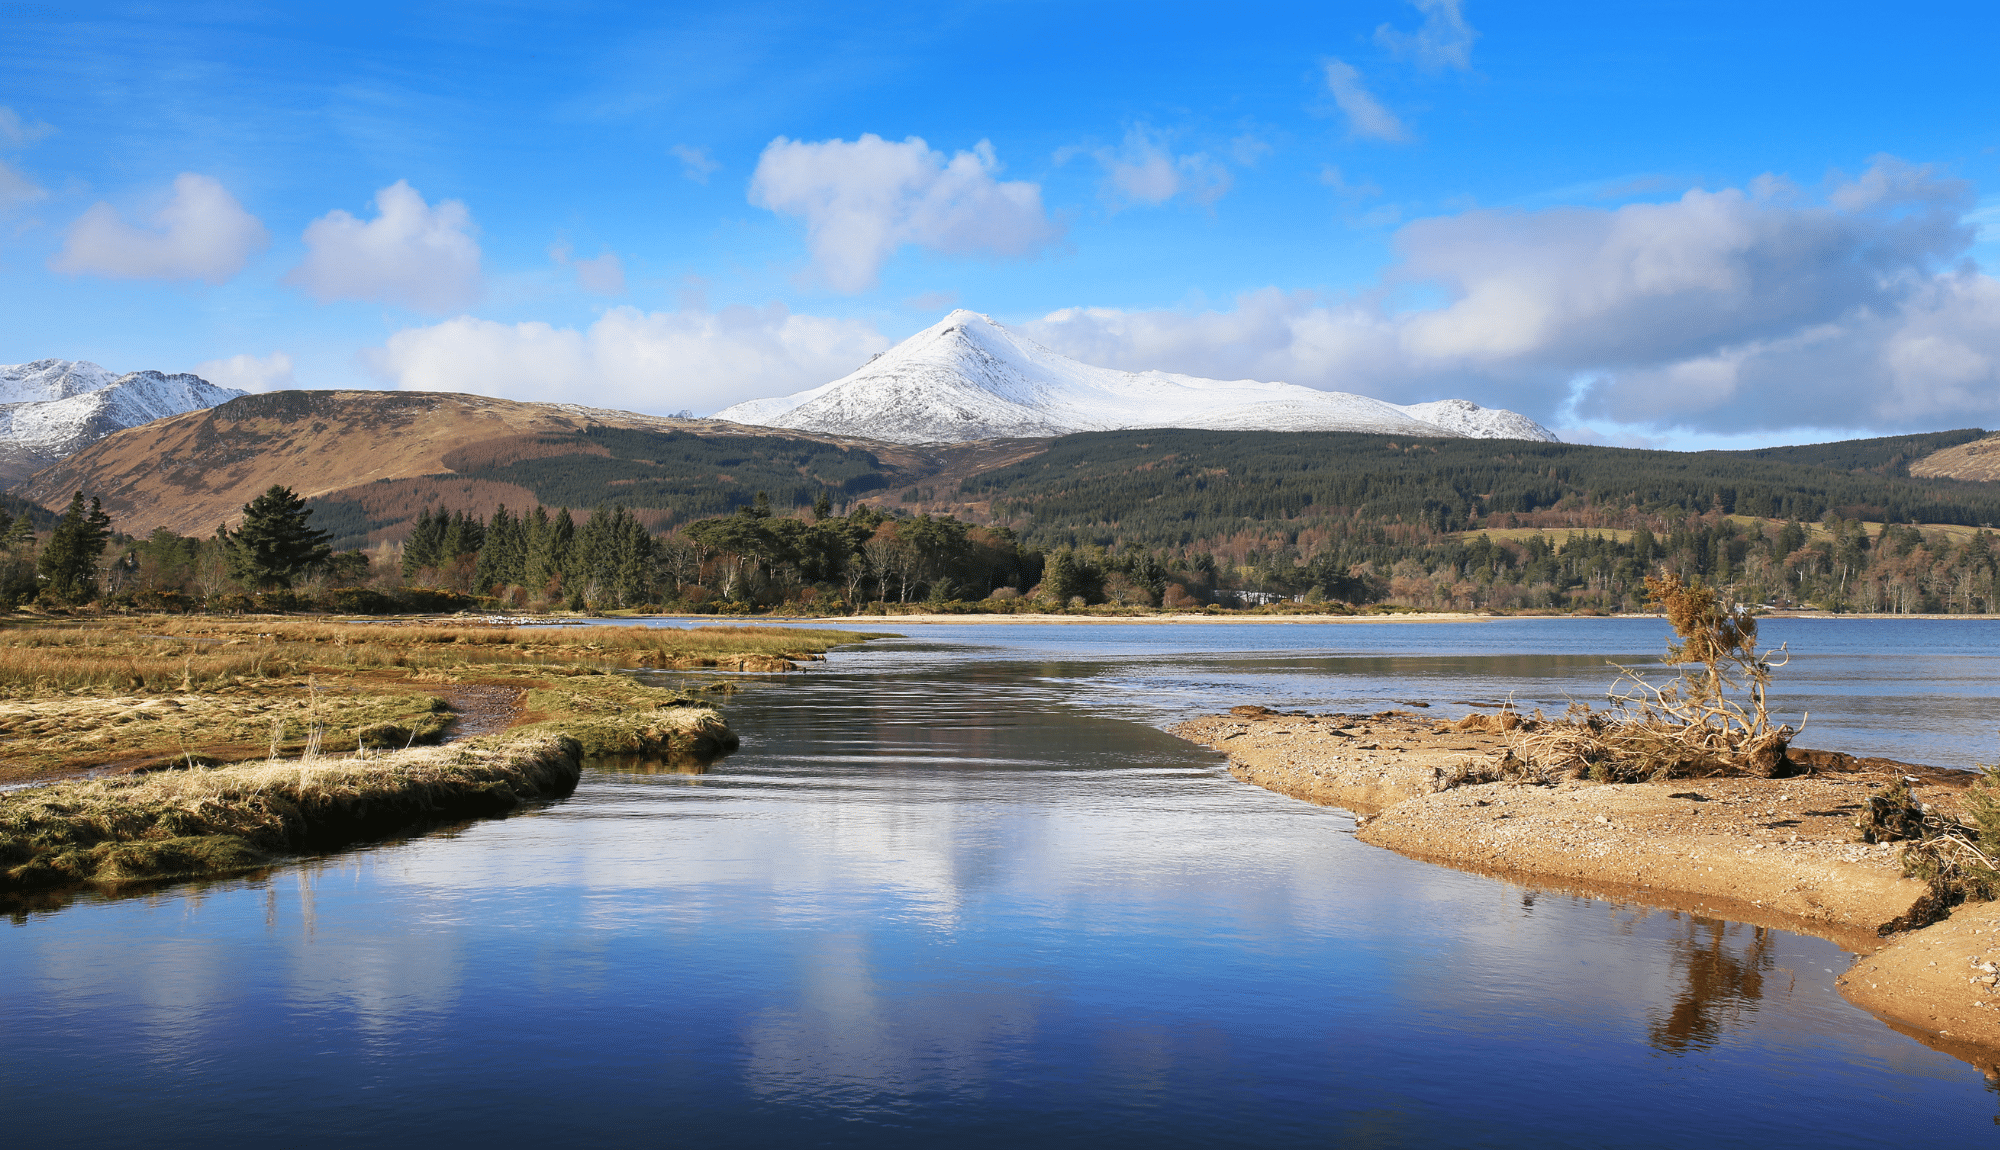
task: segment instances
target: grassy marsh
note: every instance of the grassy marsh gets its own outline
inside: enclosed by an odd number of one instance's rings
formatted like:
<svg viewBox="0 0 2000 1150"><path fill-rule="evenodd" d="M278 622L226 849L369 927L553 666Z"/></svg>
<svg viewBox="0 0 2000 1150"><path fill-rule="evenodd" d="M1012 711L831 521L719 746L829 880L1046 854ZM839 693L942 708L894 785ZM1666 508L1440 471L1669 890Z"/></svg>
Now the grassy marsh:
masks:
<svg viewBox="0 0 2000 1150"><path fill-rule="evenodd" d="M0 891L187 877L255 869L281 853L325 848L444 818L505 812L524 800L573 788L585 755L630 754L704 759L734 748L736 739L714 707L614 671L637 669L784 671L867 634L742 626L677 629L629 627L529 628L429 623L386 625L280 619L245 621L146 618L27 622L0 629L0 782L62 780L0 796ZM490 735L431 748L458 716L456 703L487 703ZM61 779L87 769L104 777Z"/></svg>
<svg viewBox="0 0 2000 1150"><path fill-rule="evenodd" d="M784 671L865 634L766 627L514 627L422 622L395 625L283 619L237 621L182 617L23 622L0 630L0 783L42 780L97 768L122 770L280 758L435 742L454 720L454 701L470 690L501 687L524 698L515 722L527 721L546 731L576 730L593 748L668 751L716 737L682 735L677 724L635 719L675 700L673 694L604 672L627 669Z"/></svg>
<svg viewBox="0 0 2000 1150"><path fill-rule="evenodd" d="M263 865L280 853L331 848L420 822L462 815L501 813L527 800L566 792L578 779L583 749L575 740L543 735L391 752L368 759L329 758L57 783L0 797L0 889L157 879L243 870Z"/></svg>

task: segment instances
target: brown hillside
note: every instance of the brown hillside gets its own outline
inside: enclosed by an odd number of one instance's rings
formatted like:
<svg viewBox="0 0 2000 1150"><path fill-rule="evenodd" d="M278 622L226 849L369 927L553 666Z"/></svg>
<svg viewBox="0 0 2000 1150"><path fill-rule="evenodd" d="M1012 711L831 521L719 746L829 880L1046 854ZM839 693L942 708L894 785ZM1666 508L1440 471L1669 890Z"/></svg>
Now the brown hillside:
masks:
<svg viewBox="0 0 2000 1150"><path fill-rule="evenodd" d="M335 495L386 512L402 506L408 516L430 502L489 514L496 505L532 506L536 497L518 485L454 476L460 467L555 455L604 453L573 438L593 428L674 431L710 437L768 437L768 430L708 420L677 419L564 405L522 403L465 394L367 391L286 391L247 396L205 411L189 413L118 432L34 476L15 493L59 510L78 489L100 498L119 530L142 536L161 526L181 534L206 535L239 517L242 505L275 483L313 499ZM928 474L936 466L916 451L871 442L787 433L791 438L866 447L886 464ZM571 437L565 446L551 437Z"/></svg>
<svg viewBox="0 0 2000 1150"><path fill-rule="evenodd" d="M2000 435L1995 435L1936 452L1910 465L1908 474L1921 478L1944 478L1971 481L2000 481Z"/></svg>

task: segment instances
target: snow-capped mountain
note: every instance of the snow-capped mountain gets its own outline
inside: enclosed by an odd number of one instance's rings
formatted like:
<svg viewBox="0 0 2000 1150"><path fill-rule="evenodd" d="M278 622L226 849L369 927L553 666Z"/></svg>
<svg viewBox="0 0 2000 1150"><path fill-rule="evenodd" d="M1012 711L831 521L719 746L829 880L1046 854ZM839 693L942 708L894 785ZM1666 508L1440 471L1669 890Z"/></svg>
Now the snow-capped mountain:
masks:
<svg viewBox="0 0 2000 1150"><path fill-rule="evenodd" d="M1445 400L1403 407L1363 396L1282 383L1213 380L1156 371L1134 373L1085 365L1010 331L988 317L962 309L875 358L845 378L789 396L748 401L718 412L716 418L747 424L906 443L962 442L976 439L1050 436L1085 431L1164 427L1228 430L1349 431L1435 437L1506 438L1557 441L1547 429L1517 413L1480 407L1465 400Z"/></svg>
<svg viewBox="0 0 2000 1150"><path fill-rule="evenodd" d="M248 393L214 385L194 375L143 371L117 376L97 365L80 361L41 360L19 365L0 365L0 482L21 478L119 430L173 415L211 407Z"/></svg>

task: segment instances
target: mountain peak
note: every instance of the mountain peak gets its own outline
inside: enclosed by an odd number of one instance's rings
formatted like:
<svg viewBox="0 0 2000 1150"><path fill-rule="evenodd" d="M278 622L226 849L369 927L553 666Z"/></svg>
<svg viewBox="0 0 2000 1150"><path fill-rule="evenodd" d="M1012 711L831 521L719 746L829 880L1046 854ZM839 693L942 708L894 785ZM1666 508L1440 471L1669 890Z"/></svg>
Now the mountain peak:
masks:
<svg viewBox="0 0 2000 1150"><path fill-rule="evenodd" d="M214 385L192 374L167 374L149 369L117 376L94 363L47 359L16 365L0 365L0 482L15 481L116 431L168 416L213 406L248 393Z"/></svg>
<svg viewBox="0 0 2000 1150"><path fill-rule="evenodd" d="M716 413L719 419L762 426L915 443L1046 436L1120 428L1171 427L1238 430L1353 431L1435 437L1513 438L1554 441L1556 436L1524 416L1455 399L1402 407L1360 395L1248 380L1225 382L1156 371L1136 373L1091 366L1065 357L970 309L957 309L839 380L789 396L749 401Z"/></svg>

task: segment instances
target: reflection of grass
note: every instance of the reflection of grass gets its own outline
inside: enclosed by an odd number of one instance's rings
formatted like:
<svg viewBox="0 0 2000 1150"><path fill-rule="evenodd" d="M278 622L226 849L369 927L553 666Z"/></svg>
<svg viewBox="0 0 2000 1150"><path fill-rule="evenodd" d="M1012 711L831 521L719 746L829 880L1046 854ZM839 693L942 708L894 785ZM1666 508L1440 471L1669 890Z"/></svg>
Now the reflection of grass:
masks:
<svg viewBox="0 0 2000 1150"><path fill-rule="evenodd" d="M368 759L319 759L56 784L0 797L0 887L42 887L87 881L110 882L226 872L260 866L278 852L331 847L415 823L454 815L498 813L527 799L566 791L578 780L582 750L575 740L545 736L465 742L452 747L393 752Z"/></svg>
<svg viewBox="0 0 2000 1150"><path fill-rule="evenodd" d="M442 624L363 625L287 620L234 622L192 617L24 623L0 631L0 781L26 780L98 765L140 766L298 756L310 748L328 753L434 742L449 725L454 685L509 687L527 691L528 718L544 731L574 732L595 750L704 755L727 740L700 723L665 722L654 713L675 696L601 671L628 668L782 671L864 634L762 627L654 628L629 627L521 628Z"/></svg>

